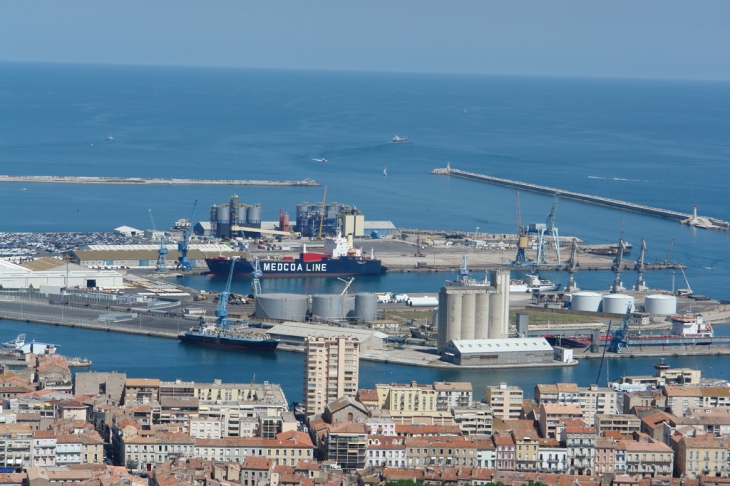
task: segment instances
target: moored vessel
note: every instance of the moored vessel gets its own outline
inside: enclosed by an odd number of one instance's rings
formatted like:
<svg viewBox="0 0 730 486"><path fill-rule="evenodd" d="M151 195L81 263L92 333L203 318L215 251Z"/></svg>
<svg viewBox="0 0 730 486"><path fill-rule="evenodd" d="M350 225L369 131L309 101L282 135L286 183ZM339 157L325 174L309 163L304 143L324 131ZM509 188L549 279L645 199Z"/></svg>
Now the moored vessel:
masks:
<svg viewBox="0 0 730 486"><path fill-rule="evenodd" d="M267 334L259 334L251 332L244 332L243 328L233 328L229 330L224 330L216 327L215 323L206 323L201 321L198 327L193 327L189 330L178 335L178 338L184 343L208 346L228 348L257 350L266 351L274 351L278 345L280 341L272 338Z"/></svg>
<svg viewBox="0 0 730 486"><path fill-rule="evenodd" d="M409 138L407 137L400 137L396 135L395 135L392 140L393 143L402 143L409 142Z"/></svg>

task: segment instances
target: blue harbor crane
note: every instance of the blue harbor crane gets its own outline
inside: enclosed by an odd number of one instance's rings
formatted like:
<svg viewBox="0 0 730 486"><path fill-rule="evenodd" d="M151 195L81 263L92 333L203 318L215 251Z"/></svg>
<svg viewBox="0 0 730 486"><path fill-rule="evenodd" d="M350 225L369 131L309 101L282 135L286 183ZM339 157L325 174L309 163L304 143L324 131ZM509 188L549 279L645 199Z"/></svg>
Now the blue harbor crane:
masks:
<svg viewBox="0 0 730 486"><path fill-rule="evenodd" d="M160 236L160 246L158 252L158 256L156 266L156 271L163 272L167 271L166 259L166 255L167 255L169 251L165 245L165 239L164 234Z"/></svg>
<svg viewBox="0 0 730 486"><path fill-rule="evenodd" d="M216 320L216 327L221 330L226 331L230 331L230 327L228 319L227 305L231 287L233 272L234 274L235 261L238 257L234 255L231 259L231 267L226 286L224 291L220 292L219 297L219 302L215 312Z"/></svg>
<svg viewBox="0 0 730 486"><path fill-rule="evenodd" d="M187 257L189 242L192 235L194 224L194 219L198 203L196 199L189 222L189 224L184 230L178 242L178 250L180 253L178 268L182 271L188 271L192 270L192 266Z"/></svg>
<svg viewBox="0 0 730 486"><path fill-rule="evenodd" d="M538 233L538 243L536 265L547 265L547 261L545 253L545 235L552 236L554 242L557 259L557 265L561 265L559 238L558 233L558 229L555 225L557 210L559 199L559 194L555 194L552 208L545 225L534 225Z"/></svg>
<svg viewBox="0 0 730 486"><path fill-rule="evenodd" d="M629 323L631 311L631 304L627 305L627 310L620 329L617 329L612 332L611 337L610 351L618 354L624 349L630 352L629 346L627 340Z"/></svg>
<svg viewBox="0 0 730 486"><path fill-rule="evenodd" d="M252 274L251 293L252 297L255 299L258 295L262 293L261 283L260 280L263 276L260 266L259 258L257 255L254 259L254 266Z"/></svg>

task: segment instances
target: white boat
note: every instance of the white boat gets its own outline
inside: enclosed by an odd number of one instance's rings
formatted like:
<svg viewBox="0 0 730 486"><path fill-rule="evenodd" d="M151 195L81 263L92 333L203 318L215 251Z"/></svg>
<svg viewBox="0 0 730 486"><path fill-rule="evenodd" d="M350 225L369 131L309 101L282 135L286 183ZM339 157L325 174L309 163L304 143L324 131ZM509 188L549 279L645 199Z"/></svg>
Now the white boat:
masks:
<svg viewBox="0 0 730 486"><path fill-rule="evenodd" d="M25 343L26 334L19 334L14 340L3 343L3 347L9 348L18 349L24 345Z"/></svg>
<svg viewBox="0 0 730 486"><path fill-rule="evenodd" d="M387 167L384 167L383 174L385 176L387 176Z"/></svg>
<svg viewBox="0 0 730 486"><path fill-rule="evenodd" d="M540 278L540 276L538 272L534 273L526 274L524 281L528 287L528 291L532 292L535 291L555 291L560 289L561 284L556 284L549 280Z"/></svg>
<svg viewBox="0 0 730 486"><path fill-rule="evenodd" d="M529 287L528 287L527 283L521 280L510 279L510 293L525 293L529 291Z"/></svg>
<svg viewBox="0 0 730 486"><path fill-rule="evenodd" d="M400 137L397 135L395 135L392 140L393 143L404 143L409 142L409 138L407 137Z"/></svg>
<svg viewBox="0 0 730 486"><path fill-rule="evenodd" d="M117 139L111 135L109 136L104 140L111 142L115 141Z"/></svg>
<svg viewBox="0 0 730 486"><path fill-rule="evenodd" d="M468 268L468 261L470 254L465 254L462 258L462 263L457 273L457 280L445 280L445 286L470 286L485 287L491 285L486 272L483 280L477 280L471 276L471 274Z"/></svg>

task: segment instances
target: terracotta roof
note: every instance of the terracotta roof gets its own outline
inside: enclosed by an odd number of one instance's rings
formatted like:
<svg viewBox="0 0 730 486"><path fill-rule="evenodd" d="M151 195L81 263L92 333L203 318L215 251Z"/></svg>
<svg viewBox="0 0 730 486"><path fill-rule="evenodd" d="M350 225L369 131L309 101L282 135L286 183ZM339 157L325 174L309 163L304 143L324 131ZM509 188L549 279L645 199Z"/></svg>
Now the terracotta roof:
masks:
<svg viewBox="0 0 730 486"><path fill-rule="evenodd" d="M270 470L275 460L268 458L256 456L247 456L240 468L243 469Z"/></svg>

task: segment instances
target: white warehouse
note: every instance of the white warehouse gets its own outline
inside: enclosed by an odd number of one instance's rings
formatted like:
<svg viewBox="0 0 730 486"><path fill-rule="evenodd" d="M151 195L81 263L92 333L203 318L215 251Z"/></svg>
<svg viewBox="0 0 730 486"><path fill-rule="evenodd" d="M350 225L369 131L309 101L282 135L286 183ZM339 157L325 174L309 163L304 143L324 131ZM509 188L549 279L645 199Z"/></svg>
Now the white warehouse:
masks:
<svg viewBox="0 0 730 486"><path fill-rule="evenodd" d="M123 276L118 272L110 270L95 270L51 258L44 258L21 265L17 265L6 261L0 261L0 286L4 289L27 289L31 286L39 288L43 285L48 285L62 287L95 288L114 289L123 287Z"/></svg>

